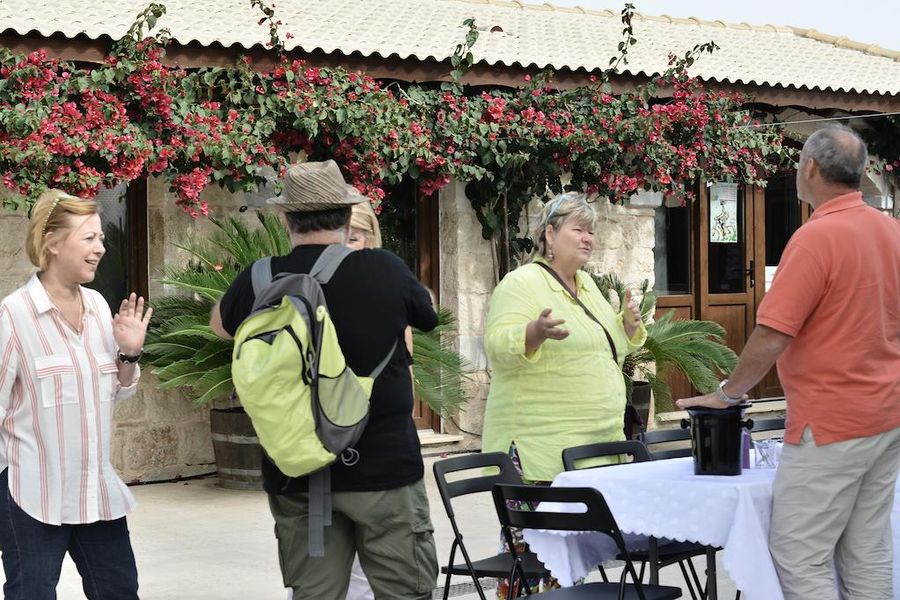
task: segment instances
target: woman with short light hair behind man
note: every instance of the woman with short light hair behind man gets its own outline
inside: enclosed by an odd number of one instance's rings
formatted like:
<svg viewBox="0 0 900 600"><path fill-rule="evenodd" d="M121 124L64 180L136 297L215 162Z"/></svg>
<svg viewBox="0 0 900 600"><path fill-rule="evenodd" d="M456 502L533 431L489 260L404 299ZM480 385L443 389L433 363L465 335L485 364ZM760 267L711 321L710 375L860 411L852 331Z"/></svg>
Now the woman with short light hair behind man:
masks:
<svg viewBox="0 0 900 600"><path fill-rule="evenodd" d="M134 395L139 375L138 363L152 310L135 293L123 300L115 317L101 294L82 285L93 280L106 249L97 204L52 189L41 196L33 207L27 233L26 252L38 272L0 303L0 471L0 546L5 574L4 595L7 600L54 600L64 555L70 554L82 577L84 593L89 600L130 600L138 598L137 572L125 516L134 507L134 499L110 463L111 420L115 401Z"/></svg>
<svg viewBox="0 0 900 600"><path fill-rule="evenodd" d="M548 485L563 469L560 452L568 447L597 442L624 440L623 426L626 394L621 368L625 355L644 344L646 334L637 306L628 293L624 309L616 314L589 274L581 270L594 253L596 213L582 193L561 194L544 205L535 236L538 243L538 257L508 274L496 287L491 297L484 338L492 376L485 414L482 450L508 452L527 483ZM505 598L506 582L501 582L498 592ZM603 458L588 464L603 464ZM517 532L517 545L521 543L521 534Z"/></svg>

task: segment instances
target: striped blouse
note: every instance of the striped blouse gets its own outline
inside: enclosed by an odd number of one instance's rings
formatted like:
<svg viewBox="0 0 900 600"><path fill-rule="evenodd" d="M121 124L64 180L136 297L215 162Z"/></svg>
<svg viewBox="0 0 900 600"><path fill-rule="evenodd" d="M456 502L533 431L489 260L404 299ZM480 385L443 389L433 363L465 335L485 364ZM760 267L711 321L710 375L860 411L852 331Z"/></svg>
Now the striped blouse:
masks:
<svg viewBox="0 0 900 600"><path fill-rule="evenodd" d="M33 275L27 284L6 297L0 304L0 470L7 467L10 493L17 505L33 518L47 524L82 524L121 518L134 507L135 500L110 463L111 423L115 401L135 394L139 370L131 385L125 388L119 384L111 311L104 298L94 290L81 287L84 310L82 334L78 334L65 323L37 276Z"/></svg>

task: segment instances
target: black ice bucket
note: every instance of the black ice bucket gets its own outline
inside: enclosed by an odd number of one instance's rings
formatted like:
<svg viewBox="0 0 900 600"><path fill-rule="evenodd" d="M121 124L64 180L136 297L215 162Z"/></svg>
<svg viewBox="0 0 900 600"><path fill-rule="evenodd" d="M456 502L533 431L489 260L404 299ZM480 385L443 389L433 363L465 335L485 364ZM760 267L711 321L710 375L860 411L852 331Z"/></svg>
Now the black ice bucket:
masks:
<svg viewBox="0 0 900 600"><path fill-rule="evenodd" d="M742 428L751 429L753 425L752 420L743 420L744 410L750 405L739 405L723 409L693 408L687 409L691 420L682 420L681 425L684 429L690 426L691 432L693 460L695 475L740 475L742 468Z"/></svg>

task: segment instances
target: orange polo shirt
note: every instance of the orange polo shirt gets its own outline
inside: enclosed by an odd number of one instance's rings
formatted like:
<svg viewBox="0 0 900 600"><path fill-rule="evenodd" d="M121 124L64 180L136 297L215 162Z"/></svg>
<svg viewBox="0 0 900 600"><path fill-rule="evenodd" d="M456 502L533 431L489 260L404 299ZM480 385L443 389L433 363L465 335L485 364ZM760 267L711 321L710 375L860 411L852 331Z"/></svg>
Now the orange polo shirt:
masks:
<svg viewBox="0 0 900 600"><path fill-rule="evenodd" d="M815 210L810 220L794 233L784 252L771 287L758 310L757 323L794 337L776 364L787 401L786 443L799 443L805 426L810 426L818 445L874 435L900 426L900 222L864 204L860 192L835 197Z"/></svg>

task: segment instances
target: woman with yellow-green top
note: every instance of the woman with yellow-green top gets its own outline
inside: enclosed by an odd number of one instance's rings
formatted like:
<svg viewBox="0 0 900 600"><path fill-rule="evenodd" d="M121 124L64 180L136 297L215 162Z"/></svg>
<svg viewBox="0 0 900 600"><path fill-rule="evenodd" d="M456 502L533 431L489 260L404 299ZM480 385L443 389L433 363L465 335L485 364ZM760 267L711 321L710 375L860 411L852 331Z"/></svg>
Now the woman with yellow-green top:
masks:
<svg viewBox="0 0 900 600"><path fill-rule="evenodd" d="M580 270L594 253L596 213L583 194L566 193L545 204L535 237L540 257L508 274L494 290L490 302L484 341L492 375L484 422L482 450L509 452L527 484L548 484L563 468L560 452L567 447L597 442L624 440L623 427L626 393L621 367L624 356L644 344L646 336L637 303L627 292L625 309L617 315L587 273ZM502 581L498 591L505 598L505 585Z"/></svg>

